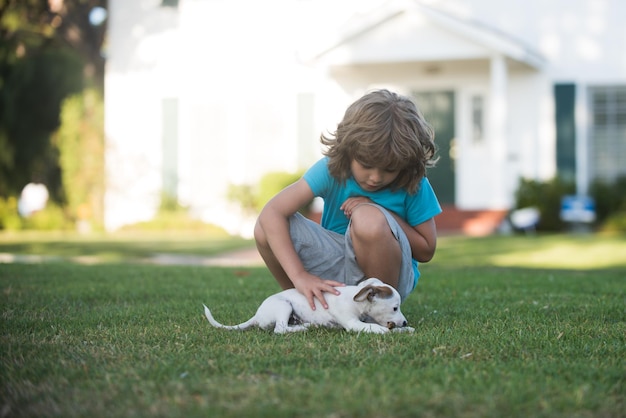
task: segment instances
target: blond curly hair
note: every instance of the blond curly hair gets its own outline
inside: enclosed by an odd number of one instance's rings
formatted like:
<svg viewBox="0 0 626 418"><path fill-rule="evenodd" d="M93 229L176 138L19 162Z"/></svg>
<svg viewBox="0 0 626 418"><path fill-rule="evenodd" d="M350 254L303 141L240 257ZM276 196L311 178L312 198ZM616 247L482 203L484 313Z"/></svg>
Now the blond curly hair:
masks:
<svg viewBox="0 0 626 418"><path fill-rule="evenodd" d="M343 184L352 175L350 167L353 159L365 166L394 171L399 170L398 176L390 186L394 190L403 188L410 193L417 192L421 179L426 175L426 169L434 166L437 161L433 130L411 99L383 89L370 92L359 99L348 107L342 120L338 125L336 131L327 135L321 134L320 142L327 147L323 154L329 157L328 167L330 174Z"/></svg>

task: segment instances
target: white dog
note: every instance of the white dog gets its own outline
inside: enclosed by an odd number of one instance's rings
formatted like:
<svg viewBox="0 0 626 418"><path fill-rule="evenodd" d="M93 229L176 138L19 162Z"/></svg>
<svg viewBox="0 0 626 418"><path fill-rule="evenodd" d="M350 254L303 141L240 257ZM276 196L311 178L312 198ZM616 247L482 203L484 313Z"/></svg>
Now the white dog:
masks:
<svg viewBox="0 0 626 418"><path fill-rule="evenodd" d="M244 330L256 326L263 329L269 329L274 328L274 333L281 333L301 331L305 330L312 325L335 328L343 328L349 331L376 333L385 333L391 330L398 332L413 332L413 328L407 326L407 321L400 309L400 295L395 289L376 278L370 278L355 286L339 287L340 295L324 294L329 308L325 310L316 298L316 309L312 310L304 295L295 289L288 289L268 297L260 306L254 316L247 321L238 325L228 326L221 324L214 319L208 307L204 306L205 315L209 322L215 327L233 330Z"/></svg>

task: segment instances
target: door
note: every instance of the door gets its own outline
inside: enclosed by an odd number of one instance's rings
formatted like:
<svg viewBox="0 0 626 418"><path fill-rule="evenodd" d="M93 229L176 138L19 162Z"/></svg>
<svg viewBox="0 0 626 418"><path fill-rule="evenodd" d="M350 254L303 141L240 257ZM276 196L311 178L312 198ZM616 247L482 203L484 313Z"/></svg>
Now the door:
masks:
<svg viewBox="0 0 626 418"><path fill-rule="evenodd" d="M454 93L450 91L443 91L439 92L416 92L412 94L417 106L423 114L426 120L433 128L435 132L435 142L439 159L435 167L427 170L427 176L441 204L455 204L455 160L456 154L455 140Z"/></svg>

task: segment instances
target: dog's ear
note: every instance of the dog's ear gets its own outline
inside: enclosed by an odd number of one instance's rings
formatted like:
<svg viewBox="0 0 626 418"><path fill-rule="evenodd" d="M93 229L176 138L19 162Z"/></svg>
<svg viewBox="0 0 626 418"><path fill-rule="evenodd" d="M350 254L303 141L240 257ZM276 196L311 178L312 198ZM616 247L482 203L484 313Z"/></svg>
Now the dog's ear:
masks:
<svg viewBox="0 0 626 418"><path fill-rule="evenodd" d="M389 298L393 296L393 292L390 287L384 286L376 286L368 285L362 289L354 296L353 300L357 302L362 302L367 299L370 303L374 297L379 297L384 299Z"/></svg>
<svg viewBox="0 0 626 418"><path fill-rule="evenodd" d="M384 283L379 279L374 277L366 278L364 276L364 278L358 281L357 284L364 287L370 285L381 285Z"/></svg>

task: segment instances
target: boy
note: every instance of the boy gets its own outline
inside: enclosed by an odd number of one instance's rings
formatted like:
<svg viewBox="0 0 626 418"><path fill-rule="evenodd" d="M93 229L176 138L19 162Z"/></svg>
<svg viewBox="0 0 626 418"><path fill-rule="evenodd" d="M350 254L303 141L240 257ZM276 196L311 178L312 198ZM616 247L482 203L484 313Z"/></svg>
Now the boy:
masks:
<svg viewBox="0 0 626 418"><path fill-rule="evenodd" d="M386 90L378 90L367 94L349 106L334 134L321 136L321 142L327 147L322 158L307 171L301 179L284 189L268 202L259 215L254 232L257 247L268 268L283 289L294 287L305 296L314 310L316 298L327 308L323 292L339 294L337 287L356 284L365 278L376 277L397 289L404 300L416 285L419 274L417 263L430 261L436 249L436 229L434 218L442 210L426 176L426 169L435 165L434 133L410 99ZM320 226L296 212L317 196L324 198L324 209Z"/></svg>

